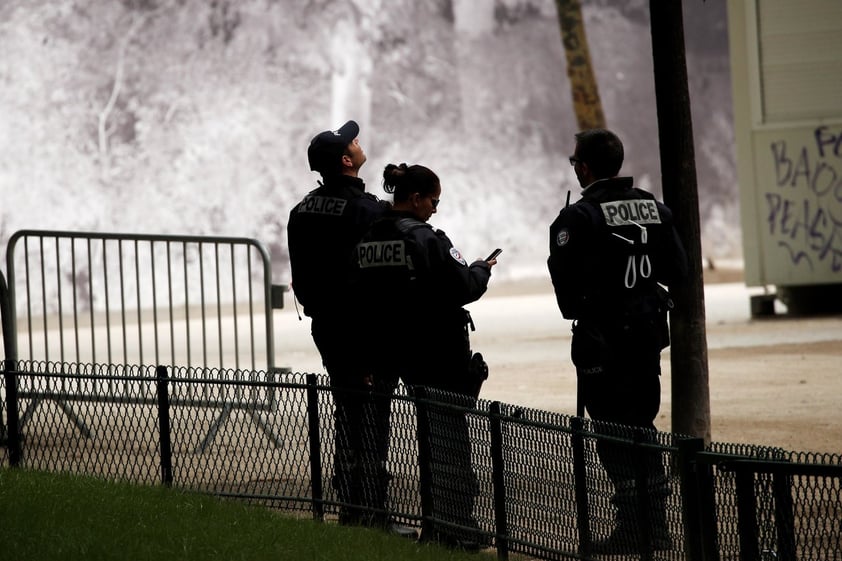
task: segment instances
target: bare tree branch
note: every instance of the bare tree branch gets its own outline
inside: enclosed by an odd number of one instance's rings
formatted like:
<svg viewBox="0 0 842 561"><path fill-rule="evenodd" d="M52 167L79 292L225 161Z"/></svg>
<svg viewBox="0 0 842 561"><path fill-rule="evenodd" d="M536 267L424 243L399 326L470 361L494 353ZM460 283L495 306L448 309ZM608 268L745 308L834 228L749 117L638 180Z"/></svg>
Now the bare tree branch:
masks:
<svg viewBox="0 0 842 561"><path fill-rule="evenodd" d="M146 18L133 17L127 33L123 37L119 46L117 64L110 96L106 104L98 116L98 147L100 158L100 177L103 182L108 182L111 170L109 140L110 132L108 128L108 122L118 99L122 88L126 53L128 46L134 35L144 22Z"/></svg>

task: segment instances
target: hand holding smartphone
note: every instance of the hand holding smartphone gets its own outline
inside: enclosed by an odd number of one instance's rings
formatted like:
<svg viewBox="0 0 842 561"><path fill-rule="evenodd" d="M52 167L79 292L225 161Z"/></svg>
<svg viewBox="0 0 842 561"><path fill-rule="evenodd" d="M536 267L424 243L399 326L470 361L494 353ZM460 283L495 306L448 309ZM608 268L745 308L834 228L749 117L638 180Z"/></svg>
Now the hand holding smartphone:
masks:
<svg viewBox="0 0 842 561"><path fill-rule="evenodd" d="M497 248L484 260L486 261L490 261L497 258L500 253L502 252L502 248Z"/></svg>

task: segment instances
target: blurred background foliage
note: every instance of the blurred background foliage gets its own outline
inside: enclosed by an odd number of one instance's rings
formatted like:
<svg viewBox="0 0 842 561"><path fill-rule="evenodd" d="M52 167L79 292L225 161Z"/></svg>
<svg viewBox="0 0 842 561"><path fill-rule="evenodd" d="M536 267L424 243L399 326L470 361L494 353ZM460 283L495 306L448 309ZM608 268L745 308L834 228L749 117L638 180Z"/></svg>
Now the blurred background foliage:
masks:
<svg viewBox="0 0 842 561"><path fill-rule="evenodd" d="M547 228L571 189L574 201L579 190L567 161L576 130L554 0L114 0L6 0L0 4L0 234L4 240L22 228L248 236L258 238L270 249L279 281L288 281L285 230L289 209L317 183L306 162L306 145L314 134L353 118L362 124L361 138L369 159L361 174L372 192L385 197L379 185L382 170L387 162L423 163L438 172L443 183L442 207L432 222L446 231L469 258L479 258L496 246L505 247L505 265L494 272L513 279L545 275ZM686 34L703 230L703 251L713 257L738 255L740 247L724 2L685 1ZM627 145L626 172L641 185L661 194L648 4L645 0L582 0L586 29L608 126L619 133Z"/></svg>

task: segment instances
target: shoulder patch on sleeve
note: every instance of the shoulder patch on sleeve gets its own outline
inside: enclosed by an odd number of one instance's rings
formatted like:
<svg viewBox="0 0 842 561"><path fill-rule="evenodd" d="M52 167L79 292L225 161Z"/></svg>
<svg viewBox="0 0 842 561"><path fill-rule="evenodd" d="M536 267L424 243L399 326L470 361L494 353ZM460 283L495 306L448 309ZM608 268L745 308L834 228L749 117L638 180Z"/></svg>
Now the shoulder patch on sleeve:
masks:
<svg viewBox="0 0 842 561"><path fill-rule="evenodd" d="M562 228L557 234L556 238L556 242L558 246L564 246L569 242L570 238L570 234L568 228Z"/></svg>
<svg viewBox="0 0 842 561"><path fill-rule="evenodd" d="M452 246L449 251L452 258L461 264L467 266L467 262L464 258L459 250Z"/></svg>

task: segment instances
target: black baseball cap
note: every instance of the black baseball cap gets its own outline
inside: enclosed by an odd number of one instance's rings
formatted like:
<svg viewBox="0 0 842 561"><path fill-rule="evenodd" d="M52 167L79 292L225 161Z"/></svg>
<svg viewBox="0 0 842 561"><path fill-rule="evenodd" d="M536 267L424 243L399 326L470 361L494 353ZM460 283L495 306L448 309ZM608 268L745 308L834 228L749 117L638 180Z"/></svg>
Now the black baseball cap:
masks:
<svg viewBox="0 0 842 561"><path fill-rule="evenodd" d="M330 130L319 133L311 140L308 150L308 158L311 170L320 172L333 171L338 168L338 163L348 145L359 135L359 126L354 120L349 120L337 130Z"/></svg>

